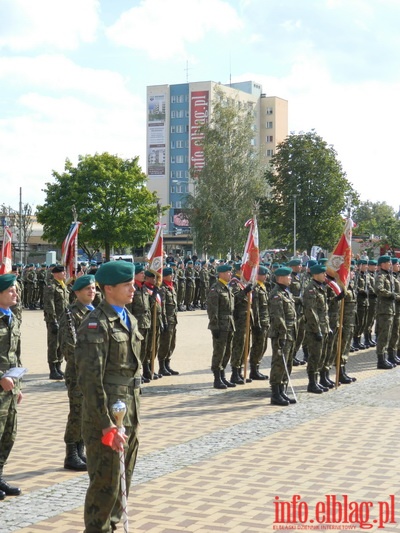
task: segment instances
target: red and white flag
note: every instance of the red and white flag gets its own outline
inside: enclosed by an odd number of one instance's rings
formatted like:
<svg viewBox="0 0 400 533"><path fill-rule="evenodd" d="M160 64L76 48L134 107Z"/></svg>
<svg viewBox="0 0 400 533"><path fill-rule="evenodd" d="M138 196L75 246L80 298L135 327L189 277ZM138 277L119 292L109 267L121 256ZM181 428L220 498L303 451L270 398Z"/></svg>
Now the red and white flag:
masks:
<svg viewBox="0 0 400 533"><path fill-rule="evenodd" d="M71 225L67 236L62 244L61 264L65 266L66 270L66 279L67 281L73 278L77 267L77 259L78 237L79 228L82 222L73 222Z"/></svg>
<svg viewBox="0 0 400 533"><path fill-rule="evenodd" d="M166 224L157 223L155 227L156 227L156 234L152 245L148 253L147 258L149 262L148 269L156 275L156 285L160 286L162 282L163 260L163 230L166 226Z"/></svg>
<svg viewBox="0 0 400 533"><path fill-rule="evenodd" d="M353 222L350 216L346 221L344 231L337 245L327 263L327 274L335 278L342 287L346 289L350 280L351 258L352 254L351 245Z"/></svg>
<svg viewBox="0 0 400 533"><path fill-rule="evenodd" d="M255 216L245 223L245 227L249 227L249 233L245 247L242 260L242 280L246 283L255 283L257 278L259 266L259 244L258 227L256 218Z"/></svg>
<svg viewBox="0 0 400 533"><path fill-rule="evenodd" d="M12 235L11 231L8 226L4 226L3 240L0 258L0 275L8 273L12 271Z"/></svg>

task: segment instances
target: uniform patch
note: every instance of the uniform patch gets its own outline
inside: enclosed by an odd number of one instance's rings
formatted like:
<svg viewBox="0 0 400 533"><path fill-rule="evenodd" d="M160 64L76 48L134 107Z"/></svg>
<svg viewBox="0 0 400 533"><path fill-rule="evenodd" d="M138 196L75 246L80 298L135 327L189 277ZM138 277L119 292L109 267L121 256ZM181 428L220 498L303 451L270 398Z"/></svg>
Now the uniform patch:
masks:
<svg viewBox="0 0 400 533"><path fill-rule="evenodd" d="M87 329L97 329L98 325L98 323L96 322L88 322Z"/></svg>

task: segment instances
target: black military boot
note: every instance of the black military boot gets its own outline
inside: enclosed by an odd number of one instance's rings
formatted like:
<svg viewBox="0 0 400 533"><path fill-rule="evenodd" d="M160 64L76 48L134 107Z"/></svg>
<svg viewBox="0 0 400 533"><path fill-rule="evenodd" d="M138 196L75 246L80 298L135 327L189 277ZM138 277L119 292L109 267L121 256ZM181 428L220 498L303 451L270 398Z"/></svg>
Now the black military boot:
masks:
<svg viewBox="0 0 400 533"><path fill-rule="evenodd" d="M179 375L179 372L174 370L170 367L170 360L168 359L169 360L165 360L165 367L170 374L173 375Z"/></svg>
<svg viewBox="0 0 400 533"><path fill-rule="evenodd" d="M226 385L226 387L231 388L236 387L236 384L231 382L230 381L226 379L225 374L225 370L221 370L220 373L221 380L224 385Z"/></svg>
<svg viewBox="0 0 400 533"><path fill-rule="evenodd" d="M343 365L340 366L339 375L339 383L344 384L349 384L353 382L353 380L348 376L347 375L345 371L345 366Z"/></svg>
<svg viewBox="0 0 400 533"><path fill-rule="evenodd" d="M77 443L77 452L80 459L85 463L87 463L87 461L84 444L83 440L82 440Z"/></svg>
<svg viewBox="0 0 400 533"><path fill-rule="evenodd" d="M353 382L357 381L357 378L349 376L346 371L346 368L344 364L341 368L342 368L343 375L347 378L351 380L351 382Z"/></svg>
<svg viewBox="0 0 400 533"><path fill-rule="evenodd" d="M86 471L87 469L86 463L79 457L78 452L77 443L71 443L66 445L66 456L64 462L64 468L69 470L80 471Z"/></svg>
<svg viewBox="0 0 400 533"><path fill-rule="evenodd" d="M224 384L221 379L221 371L219 370L215 370L214 372L213 370L214 378L214 382L213 387L217 389L226 389L227 387L228 386Z"/></svg>
<svg viewBox="0 0 400 533"><path fill-rule="evenodd" d="M60 362L58 362L55 364L57 372L62 376L62 379L64 379L64 373L61 369L61 365L62 363Z"/></svg>
<svg viewBox="0 0 400 533"><path fill-rule="evenodd" d="M240 375L240 369L239 369L236 367L232 367L232 372L230 380L230 382L235 384L242 385L244 384L244 380Z"/></svg>
<svg viewBox="0 0 400 533"><path fill-rule="evenodd" d="M329 387L325 386L324 385L320 383L319 378L320 378L319 373L316 373L315 378L316 383L318 387L323 391L321 392L325 392L329 391Z"/></svg>
<svg viewBox="0 0 400 533"><path fill-rule="evenodd" d="M250 370L250 378L253 380L267 380L268 378L268 376L263 374L259 372L259 365L251 365Z"/></svg>
<svg viewBox="0 0 400 533"><path fill-rule="evenodd" d="M238 371L239 371L239 375L240 379L242 379L244 382L244 376L242 372L242 368L239 368ZM253 380L249 377L246 377L246 378L245 382L247 383L251 383L252 381Z"/></svg>
<svg viewBox="0 0 400 533"><path fill-rule="evenodd" d="M49 379L54 380L63 380L63 376L57 372L56 364L52 363L54 364L49 364L50 373L49 375Z"/></svg>
<svg viewBox="0 0 400 533"><path fill-rule="evenodd" d="M271 383L271 392L272 390L271 403L273 405L284 406L288 406L289 404L289 400L284 398L280 393L280 390L279 385L272 385Z"/></svg>
<svg viewBox="0 0 400 533"><path fill-rule="evenodd" d="M2 498L0 494L0 500L5 498L3 497L8 496L19 496L21 493L21 489L18 487L16 487L9 485L9 483L5 481L3 477L0 477L0 492L4 494Z"/></svg>
<svg viewBox="0 0 400 533"><path fill-rule="evenodd" d="M376 340L375 342L372 338L372 333L367 334L369 335L369 343L371 347L375 347L376 345Z"/></svg>
<svg viewBox="0 0 400 533"><path fill-rule="evenodd" d="M297 353L293 358L293 366L297 366L306 364L306 360L302 360L297 357Z"/></svg>
<svg viewBox="0 0 400 533"><path fill-rule="evenodd" d="M371 347L370 341L370 337L367 331L366 333L365 331L364 336L364 345L366 349L367 347L367 349Z"/></svg>
<svg viewBox="0 0 400 533"><path fill-rule="evenodd" d="M330 389L334 387L334 383L329 379L328 374L328 370L324 369L323 368L320 372L320 375L319 384L326 388L328 388Z"/></svg>
<svg viewBox="0 0 400 533"><path fill-rule="evenodd" d="M143 377L148 380L150 381L153 377L151 371L150 366L148 361L144 361L143 364Z"/></svg>
<svg viewBox="0 0 400 533"><path fill-rule="evenodd" d="M394 368L394 365L387 360L384 354L377 354L377 369L390 369Z"/></svg>
<svg viewBox="0 0 400 533"><path fill-rule="evenodd" d="M313 372L308 372L308 376L309 382L307 388L307 392L313 393L316 394L322 394L323 390L318 385L316 381L316 374Z"/></svg>
<svg viewBox="0 0 400 533"><path fill-rule="evenodd" d="M159 373L157 374L164 376L170 376L172 375L168 370L166 367L165 362L165 360L160 360L159 363Z"/></svg>
<svg viewBox="0 0 400 533"><path fill-rule="evenodd" d="M359 343L358 337L354 337L353 339L353 343L352 344L353 348L359 350L361 349Z"/></svg>
<svg viewBox="0 0 400 533"><path fill-rule="evenodd" d="M0 501L5 499L6 494L4 494L6 493L0 490Z"/></svg>
<svg viewBox="0 0 400 533"><path fill-rule="evenodd" d="M285 400L289 401L290 404L296 404L297 402L298 401L294 398L290 398L287 394L287 385L283 384L280 384L279 386L279 390L281 397Z"/></svg>
<svg viewBox="0 0 400 533"><path fill-rule="evenodd" d="M388 358L387 358L390 363L395 366L400 364L400 360L397 356L393 349L389 348L388 351Z"/></svg>

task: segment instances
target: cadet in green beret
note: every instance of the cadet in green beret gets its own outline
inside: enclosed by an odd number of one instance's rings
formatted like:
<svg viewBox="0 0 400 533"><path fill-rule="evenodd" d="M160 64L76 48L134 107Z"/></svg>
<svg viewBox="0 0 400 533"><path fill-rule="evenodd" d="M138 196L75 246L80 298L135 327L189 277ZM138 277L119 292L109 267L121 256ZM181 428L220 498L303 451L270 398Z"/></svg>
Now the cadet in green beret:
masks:
<svg viewBox="0 0 400 533"><path fill-rule="evenodd" d="M76 279L71 288L75 295L75 299L73 303L69 304L65 312L61 316L59 325L60 329L60 343L62 352L66 360L65 381L67 387L69 402L69 412L64 437L64 441L66 445L66 454L64 462L64 468L69 470L82 471L87 470L85 453L81 429L82 423L82 399L83 397L78 385L77 364L75 356L76 333L85 316L89 314L94 308L93 303L96 294L95 277L92 275L83 275Z"/></svg>
<svg viewBox="0 0 400 533"><path fill-rule="evenodd" d="M20 322L12 312L11 307L16 305L18 296L16 289L16 276L12 274L0 275L0 405L1 409L0 424L0 501L10 495L18 496L21 492L20 488L10 486L3 477L3 470L15 442L17 431L17 404L21 402L22 398L20 379L5 377L5 373L13 367L22 367L21 361L17 354L18 342L20 335Z"/></svg>
<svg viewBox="0 0 400 533"><path fill-rule="evenodd" d="M368 310L364 333L364 343L367 348L376 346L376 342L372 338L372 332L376 317L377 295L375 291L375 286L377 266L377 261L372 259L368 260L368 284L369 288L368 295Z"/></svg>
<svg viewBox="0 0 400 533"><path fill-rule="evenodd" d="M359 259L357 262L358 270L355 279L355 286L357 297L357 313L356 324L354 334L353 346L357 349L361 350L366 348L366 345L362 343L361 336L365 330L368 314L369 297L368 299L370 286L369 284L370 278L368 274L368 261L364 259Z"/></svg>
<svg viewBox="0 0 400 533"><path fill-rule="evenodd" d="M206 310L206 302L208 293L210 286L210 278L208 266L205 260L201 262L201 267L199 275L200 281L200 306L202 310Z"/></svg>
<svg viewBox="0 0 400 533"><path fill-rule="evenodd" d="M158 353L160 340L160 335L163 328L162 309L162 301L159 292L159 288L156 284L156 277L154 273L148 270L145 270L144 284L149 294L150 309L151 315L151 325L148 333L149 337L147 345L146 360L146 369L148 364L150 368L150 379L156 379L161 378L163 374L154 372L154 363Z"/></svg>
<svg viewBox="0 0 400 533"><path fill-rule="evenodd" d="M392 369L395 365L388 361L387 356L387 351L392 330L395 312L395 304L396 296L391 269L391 257L387 255L383 255L378 258L378 265L380 269L376 276L375 289L377 296L377 306L376 327L378 332L377 345L377 369Z"/></svg>
<svg viewBox="0 0 400 533"><path fill-rule="evenodd" d="M164 376L177 375L180 373L171 368L171 359L175 349L176 345L177 313L178 309L177 300L177 295L172 280L173 270L170 266L163 269L163 281L160 290L160 294L162 305L162 319L163 327L160 336L160 342L158 351L159 369L159 374Z"/></svg>
<svg viewBox="0 0 400 533"><path fill-rule="evenodd" d="M396 295L395 302L395 312L393 320L392 330L388 346L388 361L394 365L400 365L400 359L398 356L400 329L400 276L399 272L400 266L399 261L397 257L391 257L392 269L392 275L394 291Z"/></svg>
<svg viewBox="0 0 400 533"><path fill-rule="evenodd" d="M138 450L139 398L141 382L140 369L140 343L142 338L139 332L136 319L125 307L134 297L134 279L135 268L133 264L122 260L103 264L96 273L96 281L100 284L104 297L98 306L86 316L78 330L75 354L78 367L78 382L83 395L82 424L82 433L86 448L89 483L86 495L84 513L85 531L89 533L102 531L107 532L114 530L122 515L119 456L118 451L125 451L126 492L129 493ZM113 405L119 400L127 406L123 422L125 434L118 432L113 414ZM104 436L109 445L102 443Z"/></svg>
<svg viewBox="0 0 400 533"><path fill-rule="evenodd" d="M253 316L252 333L252 343L250 353L250 379L255 380L265 380L269 377L261 373L259 369L262 360L267 348L268 336L268 332L270 324L270 317L268 303L268 293L266 285L266 280L268 272L267 267L259 266L256 284L253 290L252 299L252 312ZM279 270L278 268L275 272Z"/></svg>
<svg viewBox="0 0 400 533"><path fill-rule="evenodd" d="M297 320L297 330L295 342L293 349L293 366L297 366L305 364L306 360L297 358L297 354L303 342L305 330L304 329L304 319L302 299L302 295L304 284L301 273L302 267L302 263L301 259L296 258L289 261L287 266L291 268L291 282L289 288L294 300L295 304Z"/></svg>

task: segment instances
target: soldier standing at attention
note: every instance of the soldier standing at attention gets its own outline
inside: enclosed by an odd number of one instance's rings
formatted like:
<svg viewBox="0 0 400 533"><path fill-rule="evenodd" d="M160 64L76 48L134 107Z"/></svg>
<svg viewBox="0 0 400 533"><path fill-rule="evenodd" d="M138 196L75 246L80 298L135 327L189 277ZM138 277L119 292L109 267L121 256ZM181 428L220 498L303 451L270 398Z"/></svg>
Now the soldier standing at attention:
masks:
<svg viewBox="0 0 400 533"><path fill-rule="evenodd" d="M295 302L297 321L297 335L295 342L293 360L293 366L305 365L306 361L297 358L297 353L301 346L304 338L304 318L302 300L302 294L303 286L301 276L301 272L302 268L301 259L292 259L286 265L292 269L291 276L291 282L289 289L293 297Z"/></svg>
<svg viewBox="0 0 400 533"><path fill-rule="evenodd" d="M186 265L185 274L186 283L185 298L185 306L187 311L194 310L194 306L195 282L195 275L193 265L193 260L188 260Z"/></svg>
<svg viewBox="0 0 400 533"><path fill-rule="evenodd" d="M95 277L105 297L99 304L83 321L77 333L77 343L75 354L78 367L78 383L83 394L82 431L87 453L87 467L90 480L86 495L84 513L85 533L108 533L114 530L122 515L120 480L119 451L125 450L126 485L128 494L138 451L139 399L141 381L140 372L140 345L141 339L136 320L124 307L132 302L134 294L134 264L124 261L107 262L100 267ZM118 432L112 414L112 406L118 400L124 402L127 409L123 422L125 434ZM110 446L102 444L102 436L112 437Z"/></svg>
<svg viewBox="0 0 400 533"><path fill-rule="evenodd" d="M177 265L176 276L177 289L177 293L178 311L185 311L186 309L184 304L186 287L186 281L185 274L183 266L183 261L179 260Z"/></svg>
<svg viewBox="0 0 400 533"><path fill-rule="evenodd" d="M60 339L62 352L66 359L65 382L68 391L69 403L69 412L64 436L64 440L66 445L66 455L63 468L71 470L82 471L87 470L81 429L82 421L82 393L78 387L77 364L75 357L76 333L85 316L95 308L92 304L96 294L95 279L93 275L83 275L76 280L72 286L72 290L76 298L73 303L69 305L66 311L61 317L60 322Z"/></svg>
<svg viewBox="0 0 400 533"><path fill-rule="evenodd" d="M163 329L160 335L160 343L158 353L158 357L160 368L159 372L163 375L177 375L180 373L172 369L170 365L172 355L175 349L176 343L177 313L177 297L172 280L173 270L170 266L163 269L163 281L160 289L160 293L162 304L162 315Z"/></svg>
<svg viewBox="0 0 400 533"><path fill-rule="evenodd" d="M353 337L354 335L354 328L356 319L357 297L354 282L355 273L354 271L354 267L351 267L349 284L346 290L343 302L344 307L343 314L342 336L341 343L341 356L339 376L339 383L344 384L349 384L357 380L356 378L348 376L346 371L346 367Z"/></svg>
<svg viewBox="0 0 400 533"><path fill-rule="evenodd" d="M211 329L213 344L213 352L211 365L211 369L214 375L214 388L219 389L223 389L236 386L225 378L225 369L231 357L233 336L235 330L233 314L234 310L234 296L229 285L232 267L227 264L222 264L217 267L218 280L210 289L207 300L207 310L209 321L208 329Z"/></svg>
<svg viewBox="0 0 400 533"><path fill-rule="evenodd" d="M50 372L49 379L60 380L65 377L61 369L63 358L60 346L59 329L59 321L69 303L69 294L65 283L66 275L64 266L59 265L55 265L52 269L53 279L49 280L44 289L44 317L47 328L47 342L48 350L47 355Z"/></svg>
<svg viewBox="0 0 400 533"><path fill-rule="evenodd" d="M357 306L357 317L354 335L354 347L360 349L364 349L367 347L361 341L361 335L364 333L368 316L369 294L369 285L368 262L366 259L361 259L357 261L359 270L356 276Z"/></svg>
<svg viewBox="0 0 400 533"><path fill-rule="evenodd" d="M17 405L22 401L22 393L20 389L20 380L3 376L10 368L22 366L17 351L20 334L20 322L12 313L10 308L17 304L16 276L12 274L5 274L0 276L0 501L7 496L17 496L21 494L21 489L9 485L3 478L3 470L11 451L16 438L17 428Z"/></svg>
<svg viewBox="0 0 400 533"><path fill-rule="evenodd" d="M395 302L395 312L393 322L392 331L389 342L388 349L388 361L396 366L400 364L400 360L397 355L398 351L399 344L400 328L400 273L399 275L400 267L399 262L397 257L391 257L392 266L393 278L394 291L396 295Z"/></svg>
<svg viewBox="0 0 400 533"><path fill-rule="evenodd" d="M377 268L377 260L368 260L368 284L369 288L368 293L368 313L366 322L365 326L364 337L365 341L364 343L367 348L376 346L376 342L372 338L372 330L375 322L376 316L376 312L377 296L375 292L375 279Z"/></svg>
<svg viewBox="0 0 400 533"><path fill-rule="evenodd" d="M295 304L295 300L290 292L289 287L292 282L291 274L293 269L287 267L281 267L275 271L276 283L269 296L270 316L271 322L268 335L271 339L272 351L270 382L272 392L271 401L273 405L285 406L296 403L296 399L288 397L286 393L289 377L291 373L296 336L297 324L297 317Z"/></svg>
<svg viewBox="0 0 400 533"><path fill-rule="evenodd" d="M209 270L209 288L210 288L216 283L217 279L217 272L215 264L215 258L210 256L208 268Z"/></svg>
<svg viewBox="0 0 400 533"><path fill-rule="evenodd" d="M312 278L304 292L303 301L305 320L305 343L308 349L309 354L307 364L307 370L309 382L306 391L317 394L330 390L318 383L318 376L326 349L327 338L329 333L329 324L326 287L325 283L326 273L326 267L318 264L311 267L310 271Z"/></svg>
<svg viewBox="0 0 400 533"><path fill-rule="evenodd" d="M252 293L252 312L253 316L252 333L252 344L250 352L250 378L253 380L265 380L269 378L259 371L260 364L267 348L268 334L270 320L268 302L268 294L265 283L268 272L267 267L260 266L258 271L257 282Z"/></svg>
<svg viewBox="0 0 400 533"><path fill-rule="evenodd" d="M376 276L375 291L377 295L377 314L376 325L378 333L377 346L377 369L391 369L395 366L387 360L387 350L391 335L395 311L395 304L396 294L394 291L394 285L391 270L391 257L386 255L378 257L378 266L380 266L380 270Z"/></svg>
<svg viewBox="0 0 400 533"><path fill-rule="evenodd" d="M199 273L200 281L200 306L202 310L206 310L206 302L209 289L210 280L209 279L209 273L206 261L203 260L201 263L201 269Z"/></svg>

